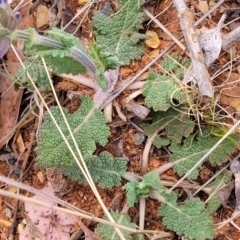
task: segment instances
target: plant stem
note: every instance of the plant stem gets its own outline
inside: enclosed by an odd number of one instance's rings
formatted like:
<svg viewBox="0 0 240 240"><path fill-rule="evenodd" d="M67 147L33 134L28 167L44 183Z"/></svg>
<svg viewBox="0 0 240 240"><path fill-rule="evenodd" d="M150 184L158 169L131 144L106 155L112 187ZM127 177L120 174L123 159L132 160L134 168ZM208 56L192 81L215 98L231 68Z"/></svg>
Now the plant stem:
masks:
<svg viewBox="0 0 240 240"><path fill-rule="evenodd" d="M148 167L148 165L149 154L152 144L152 142L154 138L157 135L153 134L150 138L149 136L145 145L142 157L141 169L140 171L143 176L147 171Z"/></svg>
<svg viewBox="0 0 240 240"><path fill-rule="evenodd" d="M146 198L140 198L139 203L139 230L144 230L145 215L146 205ZM140 235L140 239L144 239L144 236L142 235Z"/></svg>
<svg viewBox="0 0 240 240"><path fill-rule="evenodd" d="M49 47L55 49L59 49L63 50L66 49L66 45L49 37L42 36L36 33L33 34L28 32L24 30L16 30L10 34L8 30L0 29L0 36L3 35L10 35L11 40L12 39L17 39L17 38L30 41L34 45L41 45ZM69 57L73 58L74 59L84 66L94 75L96 70L95 67L94 63L92 61L89 56L76 46L75 46L70 49L70 52Z"/></svg>

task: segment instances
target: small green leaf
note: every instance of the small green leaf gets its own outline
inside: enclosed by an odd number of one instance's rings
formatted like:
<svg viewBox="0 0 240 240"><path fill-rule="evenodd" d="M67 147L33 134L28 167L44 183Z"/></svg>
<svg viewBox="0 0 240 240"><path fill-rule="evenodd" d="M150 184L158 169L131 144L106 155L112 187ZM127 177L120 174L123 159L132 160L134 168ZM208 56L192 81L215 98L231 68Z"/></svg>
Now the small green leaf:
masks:
<svg viewBox="0 0 240 240"><path fill-rule="evenodd" d="M90 44L90 48L89 48L91 56L92 56L93 60L96 70L95 74L95 78L101 88L105 91L109 88L107 80L104 75L105 72L110 69L115 69L123 64L119 59L117 55L112 54L111 52L107 52L103 49L98 46L99 45L94 44Z"/></svg>
<svg viewBox="0 0 240 240"><path fill-rule="evenodd" d="M102 112L96 109L94 109L93 104L89 96L85 96L81 98L82 100L82 104L80 108L73 114L68 113L66 109L63 109L64 113L72 131L78 145L82 153L84 158L90 157L96 149L96 144L99 144L103 146L107 143L107 139L110 134L109 128L106 125L106 120ZM45 168L51 166L59 168L64 164L72 164L74 161L72 155L62 138L50 116L47 112L44 116L44 122L41 126L39 130L38 141L38 146L36 149L38 154L37 161L39 167ZM75 148L72 140L63 118L58 108L59 107L52 107L51 112L56 120L63 133L69 142L75 153L77 156L77 152Z"/></svg>
<svg viewBox="0 0 240 240"><path fill-rule="evenodd" d="M175 53L174 53L169 56L170 55L166 55L162 64L162 66L167 72L174 73L174 74L178 79L182 79L183 78L185 73L185 70L186 68L187 70L191 63L191 60L188 58L182 60L182 56L179 55Z"/></svg>
<svg viewBox="0 0 240 240"><path fill-rule="evenodd" d="M109 239L116 240L120 240L120 238L113 227L105 225L101 223L99 223L95 229L95 233L96 233L100 236L102 240L111 240ZM133 229L137 229L136 228L135 224L131 223L131 220L129 216L128 215L114 212L111 212L111 216L113 217L114 221L121 225L129 227ZM128 240L133 240L133 238L130 234L130 233L125 230L121 230L122 234L123 234L125 239ZM103 219L107 219L105 215Z"/></svg>
<svg viewBox="0 0 240 240"><path fill-rule="evenodd" d="M152 124L148 125L147 124L143 125L142 126L144 130L144 131L148 136L152 136L155 133L157 133L155 137L153 140L153 144L158 148L162 146L170 145L169 144L170 142L175 143L181 143L182 139L189 136L193 131L195 126L195 123L184 113L181 112L185 110L180 109L179 107L178 111L172 108L171 108L164 112L157 112L153 114L153 119ZM164 138L159 134L158 133L164 131Z"/></svg>
<svg viewBox="0 0 240 240"><path fill-rule="evenodd" d="M93 19L95 29L96 43L97 45L106 52L110 53L113 56L117 56L122 65L128 65L132 59L139 59L143 53L144 46L138 43L141 39L145 38L145 36L141 34L137 34L141 27L142 23L144 19L144 14L140 7L144 1L134 0L118 0L119 10L113 17L109 17L100 12L95 12Z"/></svg>
<svg viewBox="0 0 240 240"><path fill-rule="evenodd" d="M221 205L222 204L218 196L216 195L214 195L214 197L213 195L207 203L207 209L209 213L209 214L213 214Z"/></svg>
<svg viewBox="0 0 240 240"><path fill-rule="evenodd" d="M145 198L149 196L151 191L154 190L161 194L165 194L166 192L166 188L165 188L161 185L158 173L154 172L150 172L146 174L145 174L142 181L138 183L136 182L130 182L125 185L127 192L128 206L131 207L136 203L138 202L139 198Z"/></svg>
<svg viewBox="0 0 240 240"><path fill-rule="evenodd" d="M207 185L207 186L204 191L211 197L209 201L207 203L207 208L210 214L214 213L222 204L221 200L219 196L221 195L221 191L226 191L223 189L226 189L228 184L229 184L233 176L232 171L228 170L225 170L217 176L214 181Z"/></svg>
<svg viewBox="0 0 240 240"><path fill-rule="evenodd" d="M136 182L128 182L125 186L127 192L126 197L127 195L127 202L129 207L133 207L134 205L135 202L136 204L139 200L139 196L137 194L136 190L138 183Z"/></svg>
<svg viewBox="0 0 240 240"><path fill-rule="evenodd" d="M212 190L207 192L209 195L216 191L216 189L220 189L225 186L231 181L232 177L233 176L232 171L228 170L225 170L217 176L214 181L207 185L207 189L211 189Z"/></svg>
<svg viewBox="0 0 240 240"><path fill-rule="evenodd" d="M30 76L37 86L43 89L44 90L49 91L52 89L51 88L46 71L46 70L43 65L41 60L38 57L37 60L34 56L33 58L29 57L27 61L24 62L26 69L22 68L20 68L17 74L16 79L20 86L23 86L29 88L33 88L32 84L30 80L27 75L27 71L28 72Z"/></svg>
<svg viewBox="0 0 240 240"><path fill-rule="evenodd" d="M192 136L186 139L183 145L178 144L174 144L169 147L172 153L170 160L172 162L180 162L174 165L174 170L179 174L177 175L182 176L188 172L197 162L199 160L218 142L220 138L211 136L211 134L207 131L203 133L203 136L199 136L197 139ZM223 141L216 150L212 152L209 156L209 160L212 164L216 164L220 166L222 164L227 161L229 155L233 152L235 147L237 143L234 136L231 136ZM200 166L192 172L189 177L191 179L196 179L198 175L199 170Z"/></svg>
<svg viewBox="0 0 240 240"><path fill-rule="evenodd" d="M175 99L182 103L186 100L186 96L179 85L176 82L171 76L164 75L160 75L150 70L150 74L148 78L146 83L144 84L142 93L145 97L145 103L148 107L153 108L154 111L164 111L168 110L171 106L171 102L174 98Z"/></svg>
<svg viewBox="0 0 240 240"><path fill-rule="evenodd" d="M200 240L211 239L214 237L215 231L213 224L213 219L205 208L204 203L197 199L193 199L182 205L177 205L177 204L173 207L167 203L162 204L159 210L159 213L162 218L163 224L167 226L171 230L175 231L179 236L183 235L189 239L195 239Z"/></svg>
<svg viewBox="0 0 240 240"><path fill-rule="evenodd" d="M93 180L93 181L97 183L99 187L104 188L111 188L115 186L120 186L121 182L121 178L124 173L126 172L127 166L127 161L123 158L117 157L119 158L114 158L110 153L106 152L102 152L98 157L94 155L90 157L85 159L86 164L91 176L92 176ZM73 164L62 164L61 169L62 167L63 174L69 177L70 179L80 181L78 182L87 184L87 182L80 170L75 162L71 163Z"/></svg>

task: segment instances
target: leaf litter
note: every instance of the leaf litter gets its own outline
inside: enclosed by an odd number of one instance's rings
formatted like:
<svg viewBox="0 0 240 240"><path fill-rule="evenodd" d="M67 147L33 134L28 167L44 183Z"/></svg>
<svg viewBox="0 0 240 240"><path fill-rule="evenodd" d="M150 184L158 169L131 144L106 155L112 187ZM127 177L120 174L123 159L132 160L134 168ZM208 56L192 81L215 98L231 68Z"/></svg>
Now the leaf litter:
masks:
<svg viewBox="0 0 240 240"><path fill-rule="evenodd" d="M123 152L126 152L128 156L131 156L132 166L131 164L130 169L133 169L136 173L138 170L138 164L136 160L139 154L140 152L141 154L141 148L139 147L134 146L134 144L132 144L131 138L136 131L137 130L132 129L131 128L129 132L127 129L123 129L122 135L123 133L124 137L124 145L125 151ZM158 159L158 157L154 156L154 153L153 156L150 157L150 161L152 160L156 160L154 158ZM90 192L88 191L87 193L87 190L84 194L84 196L89 196ZM131 210L132 212L132 216L136 215L137 213L138 212L133 213L134 211L135 210ZM112 192L112 193L114 197L114 192ZM74 197L74 194L72 194L72 197ZM72 102L73 105L76 103ZM174 174L172 174L173 178L174 176ZM171 173L169 174L171 175ZM153 209L152 207L151 209ZM135 66L136 68L136 65Z"/></svg>
<svg viewBox="0 0 240 240"><path fill-rule="evenodd" d="M32 239L32 233L37 230L32 228L33 225L39 231L42 237L41 239L45 238L47 240L53 239L64 240L68 240L70 237L70 229L77 223L74 217L68 214L56 211L52 209L45 208L45 207L28 202L25 202L25 209L26 213L30 220L32 224L26 226L23 231L19 236L19 240L28 240ZM54 202L49 200L42 196L34 195L32 199L38 200L56 207L58 205ZM50 182L47 183L47 184L41 191L46 194L54 196L54 191Z"/></svg>

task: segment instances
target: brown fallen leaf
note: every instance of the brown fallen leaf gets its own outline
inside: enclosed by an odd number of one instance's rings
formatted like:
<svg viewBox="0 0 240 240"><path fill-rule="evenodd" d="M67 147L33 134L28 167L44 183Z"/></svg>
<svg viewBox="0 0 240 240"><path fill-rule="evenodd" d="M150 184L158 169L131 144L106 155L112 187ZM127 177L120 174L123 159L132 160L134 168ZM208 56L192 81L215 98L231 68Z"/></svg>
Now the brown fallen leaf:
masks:
<svg viewBox="0 0 240 240"><path fill-rule="evenodd" d="M93 232L86 226L84 224L81 220L76 218L76 220L78 224L84 233L85 235L85 239L94 240L100 240L101 238L101 237L97 235L97 234Z"/></svg>
<svg viewBox="0 0 240 240"><path fill-rule="evenodd" d="M160 41L156 32L148 30L145 34L149 36L150 36L150 38L146 40L145 39L145 44L150 47L155 49L156 47L157 49L160 44Z"/></svg>
<svg viewBox="0 0 240 240"><path fill-rule="evenodd" d="M43 5L39 5L37 9L36 24L37 29L42 30L47 29L49 27L50 21L50 13L49 9L45 6Z"/></svg>
<svg viewBox="0 0 240 240"><path fill-rule="evenodd" d="M207 1L201 1L203 0L199 1L198 5L197 5L199 10L202 12L205 12L209 10L209 7Z"/></svg>
<svg viewBox="0 0 240 240"><path fill-rule="evenodd" d="M14 133L14 129L17 123L19 112L23 91L22 89L16 91L12 81L7 78L3 77L2 76L0 88L2 93L0 107L0 150L9 141ZM8 71L12 76L16 76L17 73L20 66L19 62L17 58L11 49L10 49L7 55L6 67ZM24 7L19 9L22 15L21 22L18 29L26 29L28 26L28 16L30 4L27 0L23 1L27 3ZM19 52L22 49L18 48Z"/></svg>
<svg viewBox="0 0 240 240"><path fill-rule="evenodd" d="M224 83L226 87L222 89L220 100L221 104L223 104L226 110L229 114L236 114L236 117L240 117L240 75L239 73L235 73L233 72L228 78L227 73L222 75L223 79L228 79L228 81Z"/></svg>

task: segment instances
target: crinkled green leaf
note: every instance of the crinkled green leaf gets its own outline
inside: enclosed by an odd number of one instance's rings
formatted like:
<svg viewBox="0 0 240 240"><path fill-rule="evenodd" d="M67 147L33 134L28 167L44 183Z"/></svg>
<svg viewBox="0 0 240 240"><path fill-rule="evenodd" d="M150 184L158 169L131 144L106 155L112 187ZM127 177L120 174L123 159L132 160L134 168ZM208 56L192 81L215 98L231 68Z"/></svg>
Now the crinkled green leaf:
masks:
<svg viewBox="0 0 240 240"><path fill-rule="evenodd" d="M102 112L94 108L89 96L82 97L82 103L80 108L73 114L68 113L66 109L63 109L68 122L78 145L84 157L84 158L92 156L93 153L96 149L96 144L105 145L110 134L109 128L106 125L106 120ZM59 168L64 164L72 164L74 160L71 154L57 129L50 116L47 112L44 116L44 121L39 130L38 139L38 144L37 151L38 155L37 160L38 166L45 168L51 166ZM51 112L56 120L66 138L76 154L77 156L77 152L75 148L65 123L60 112L58 107L52 107Z"/></svg>
<svg viewBox="0 0 240 240"><path fill-rule="evenodd" d="M174 73L174 74L178 79L182 79L184 77L185 69L187 69L189 66L191 62L191 61L189 58L182 60L182 56L173 53L169 56L170 55L166 55L163 61L162 66L167 72Z"/></svg>
<svg viewBox="0 0 240 240"><path fill-rule="evenodd" d="M171 150L172 154L170 158L171 163L176 161L180 162L174 165L174 170L179 174L177 175L182 176L185 174L205 155L221 138L211 136L209 132L204 132L203 136L199 136L197 139L192 136L186 139L183 145L177 144L173 144L168 148ZM210 154L208 158L211 163L214 164L220 165L227 161L229 155L233 152L237 142L235 137L231 136L226 139L219 145L217 149ZM200 166L190 174L189 178L196 179L199 173Z"/></svg>
<svg viewBox="0 0 240 240"><path fill-rule="evenodd" d="M227 186L230 182L232 178L233 175L231 171L229 170L225 170L217 176L214 181L207 185L207 186L204 191L210 196L210 200L207 203L207 208L210 214L214 213L222 204L220 197L218 197L222 194L218 191L224 191L224 188L227 188Z"/></svg>
<svg viewBox="0 0 240 240"><path fill-rule="evenodd" d="M104 75L105 72L110 69L114 69L118 67L120 62L117 56L116 55L112 55L112 53L106 52L105 51L105 50L100 48L99 46L95 44L91 44L90 47L90 53L92 57L96 68L95 77L96 80L101 88L105 91L108 89L108 83Z"/></svg>
<svg viewBox="0 0 240 240"><path fill-rule="evenodd" d="M192 239L202 240L209 239L213 239L215 232L213 224L213 220L206 209L203 202L198 199L192 199L182 205L175 204L174 207L167 203L163 203L159 210L159 213L162 218L163 224L175 232L180 236L183 235L187 238L191 240Z"/></svg>
<svg viewBox="0 0 240 240"><path fill-rule="evenodd" d="M110 53L114 56L117 56L121 63L121 65L128 65L132 59L139 59L143 53L144 45L139 44L139 40L145 38L145 35L137 34L141 27L142 23L144 19L144 14L142 10L141 11L141 6L145 1L133 0L118 0L119 8L118 12L111 17L109 17L100 12L95 12L93 19L94 23L96 40L96 44L101 47L104 51Z"/></svg>
<svg viewBox="0 0 240 240"><path fill-rule="evenodd" d="M166 189L166 188L161 185L158 173L154 172L150 172L146 174L145 174L142 181L140 182L130 182L125 185L127 192L127 196L128 206L131 207L136 203L138 202L139 198L145 198L149 196L151 191L154 190L161 194L165 195Z"/></svg>
<svg viewBox="0 0 240 240"><path fill-rule="evenodd" d="M67 56L62 58L58 57L54 57L50 55L48 56L44 56L45 61L48 68L52 69L52 72L56 74L68 74L77 75L81 73L81 74L85 74L86 72L86 68L80 64L79 63L79 62L70 57Z"/></svg>
<svg viewBox="0 0 240 240"><path fill-rule="evenodd" d="M164 134L159 134L153 139L153 143L156 147L160 148L161 146L165 146L169 144L170 142L175 143L181 143L183 137L187 137L193 132L195 124L187 115L188 114L183 113L181 108L180 107L178 111L172 108L171 108L164 112L157 112L153 114L153 119L152 124L148 125L147 124L143 125L142 126L145 132L148 136L152 136L155 133L159 133L163 131L164 131ZM160 136L163 135L163 137Z"/></svg>
<svg viewBox="0 0 240 240"><path fill-rule="evenodd" d="M16 79L20 86L23 86L29 88L33 88L33 87L30 80L27 75L27 71L28 72L30 76L37 86L47 91L51 90L51 88L46 71L40 59L38 57L37 59L33 58L28 58L28 60L24 62L26 69L22 68L20 68L16 77Z"/></svg>
<svg viewBox="0 0 240 240"><path fill-rule="evenodd" d="M145 97L145 103L148 107L153 108L154 111L164 111L168 110L171 106L171 102L173 99L177 100L182 103L186 99L186 95L184 93L181 88L171 76L165 75L160 75L150 70L150 74L148 78L146 83L144 84L142 93Z"/></svg>
<svg viewBox="0 0 240 240"><path fill-rule="evenodd" d="M221 201L217 195L214 195L214 197L213 195L207 203L207 209L209 213L209 214L213 214L221 205L222 204Z"/></svg>
<svg viewBox="0 0 240 240"><path fill-rule="evenodd" d="M35 59L35 57L29 57L27 61L25 62L24 62L26 69L22 68L21 67L16 77L19 84L19 85L32 88L32 85L30 81L27 76L27 72L28 72L32 79L33 79L37 86L47 91L51 90L51 88L46 71L46 70L40 58ZM85 72L85 68L81 66L78 62L73 59L69 57L64 57L62 58L50 56L46 56L44 57L47 67L47 71L49 71L50 75L50 76L54 74L71 74L76 75L80 73L84 73Z"/></svg>
<svg viewBox="0 0 240 240"><path fill-rule="evenodd" d="M153 140L153 142L152 142L155 147L157 148L161 148L162 146L166 146L170 144L170 140L165 138L162 138L158 136L156 136Z"/></svg>
<svg viewBox="0 0 240 240"><path fill-rule="evenodd" d="M53 28L53 29L46 31L48 32L46 33L54 39L62 43L66 46L66 49L71 49L73 47L77 47L81 49L81 51L85 53L85 55L89 55L86 49L82 44L79 39L72 34L70 34L58 28Z"/></svg>
<svg viewBox="0 0 240 240"><path fill-rule="evenodd" d="M51 33L52 39L58 41L65 46L64 49L53 48L38 44L34 44L30 41L24 41L25 47L25 54L29 56L34 56L38 55L43 56L46 62L47 67L52 71L57 74L61 74L63 73L76 75L80 73L84 74L86 73L86 69L80 62L76 60L71 57L71 48L76 47L79 49L90 58L90 56L77 38L70 34L63 32L58 29L54 29L48 32ZM28 29L28 32L32 34L38 36L34 29ZM47 37L46 40L47 42Z"/></svg>
<svg viewBox="0 0 240 240"><path fill-rule="evenodd" d="M120 240L120 238L116 232L114 227L109 226L101 223L99 223L95 229L95 233L96 233L100 236L102 240ZM131 223L131 219L130 218L127 214L123 214L114 212L111 212L111 215L115 221L116 222L121 225L129 227L133 229L137 229L136 228L135 224ZM121 230L122 234L123 234L125 239L128 240L133 240L133 236L131 236L129 232L125 230ZM103 219L107 219L105 215Z"/></svg>
<svg viewBox="0 0 240 240"><path fill-rule="evenodd" d="M94 155L90 157L85 159L86 164L91 176L92 176L93 181L97 183L99 187L104 188L110 188L116 186L120 186L121 182L121 176L126 172L127 166L127 161L123 158L119 158L121 157L114 158L110 153L106 152L102 152L98 157ZM62 164L61 169L62 167L63 174L67 176L72 180L76 180L80 182L80 183L84 183L87 184L87 182L80 170L75 162L72 162L72 164Z"/></svg>
<svg viewBox="0 0 240 240"><path fill-rule="evenodd" d="M127 192L126 197L127 195L127 202L129 207L133 207L134 205L135 202L136 204L139 200L139 196L137 194L136 190L138 183L139 182L128 182L125 186Z"/></svg>

